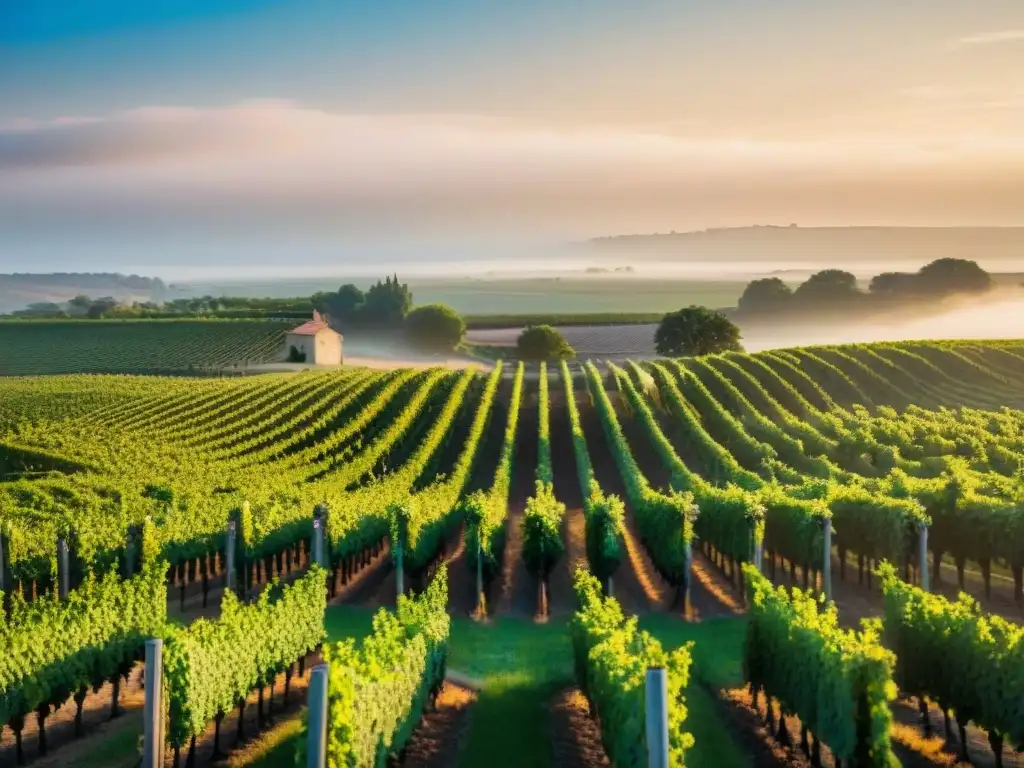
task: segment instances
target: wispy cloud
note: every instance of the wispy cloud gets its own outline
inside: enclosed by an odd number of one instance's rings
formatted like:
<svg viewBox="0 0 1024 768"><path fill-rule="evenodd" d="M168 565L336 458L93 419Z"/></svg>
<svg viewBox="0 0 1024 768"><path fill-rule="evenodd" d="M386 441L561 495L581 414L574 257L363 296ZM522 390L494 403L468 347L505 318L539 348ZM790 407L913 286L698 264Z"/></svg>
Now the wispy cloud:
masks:
<svg viewBox="0 0 1024 768"><path fill-rule="evenodd" d="M601 221L603 227L649 229L688 210L697 222L799 215L800 211L858 204L872 216L896 203L922 210L929 206L923 199L972 194L972 206L1024 210L1018 180L1024 171L1024 133L922 132L900 135L872 130L821 135L804 140L663 131L620 125L566 126L539 121L450 114L366 114L325 111L283 101L256 101L216 108L148 107L96 117L19 122L0 127L0 228L34 238L50 230L124 232L132 229L178 236L206 231L344 231L406 232L436 224L453 230L497 228L516 233L535 227L581 232ZM925 87L918 96L925 99L949 95L939 87Z"/></svg>
<svg viewBox="0 0 1024 768"><path fill-rule="evenodd" d="M954 47L959 48L964 48L1024 42L1024 29L1016 29L1012 30L1005 30L976 34L964 37L957 40Z"/></svg>

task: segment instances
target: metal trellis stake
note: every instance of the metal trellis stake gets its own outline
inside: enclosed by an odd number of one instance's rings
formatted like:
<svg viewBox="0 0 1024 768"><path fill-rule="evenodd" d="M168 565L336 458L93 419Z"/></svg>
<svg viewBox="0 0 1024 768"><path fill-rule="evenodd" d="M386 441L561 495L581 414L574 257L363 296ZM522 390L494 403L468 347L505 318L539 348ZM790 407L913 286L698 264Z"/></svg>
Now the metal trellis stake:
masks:
<svg viewBox="0 0 1024 768"><path fill-rule="evenodd" d="M668 768L669 764L668 702L667 683L667 670L661 666L647 669L645 684L645 712L646 738L648 754L648 768Z"/></svg>
<svg viewBox="0 0 1024 768"><path fill-rule="evenodd" d="M143 751L142 768L162 768L164 763L163 756L164 745L163 732L162 691L162 653L163 643L162 639L150 639L145 644L145 691Z"/></svg>
<svg viewBox="0 0 1024 768"><path fill-rule="evenodd" d="M326 764L328 689L329 668L327 664L319 664L312 669L308 692L308 717L307 768L325 768Z"/></svg>

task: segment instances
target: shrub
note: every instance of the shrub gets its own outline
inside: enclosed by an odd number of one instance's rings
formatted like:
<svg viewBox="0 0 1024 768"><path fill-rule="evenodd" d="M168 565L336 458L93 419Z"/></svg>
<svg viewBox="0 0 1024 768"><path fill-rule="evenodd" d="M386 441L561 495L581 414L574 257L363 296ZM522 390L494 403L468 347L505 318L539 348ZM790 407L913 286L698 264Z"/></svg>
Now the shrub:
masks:
<svg viewBox="0 0 1024 768"><path fill-rule="evenodd" d="M711 354L729 351L742 351L739 328L722 313L700 306L691 306L668 314L664 317L655 334L656 349L659 355L672 357Z"/></svg>
<svg viewBox="0 0 1024 768"><path fill-rule="evenodd" d="M558 331L549 325L539 325L525 329L520 335L517 342L517 352L520 359L531 361L544 361L575 357L575 351Z"/></svg>
<svg viewBox="0 0 1024 768"><path fill-rule="evenodd" d="M443 304L428 304L414 309L405 317L405 326L407 338L413 346L424 351L437 352L451 352L460 344L465 334L466 326L461 316L450 307Z"/></svg>

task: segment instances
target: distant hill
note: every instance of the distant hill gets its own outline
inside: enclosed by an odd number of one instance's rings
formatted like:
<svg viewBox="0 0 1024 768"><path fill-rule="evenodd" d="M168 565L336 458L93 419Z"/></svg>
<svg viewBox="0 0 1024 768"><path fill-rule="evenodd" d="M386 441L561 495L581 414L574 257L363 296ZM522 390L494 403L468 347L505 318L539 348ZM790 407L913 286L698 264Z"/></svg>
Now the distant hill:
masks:
<svg viewBox="0 0 1024 768"><path fill-rule="evenodd" d="M0 313L18 310L35 303L63 303L79 295L87 295L93 298L109 296L119 300L143 301L162 300L168 291L162 279L116 273L54 273L48 274L14 273L0 275Z"/></svg>
<svg viewBox="0 0 1024 768"><path fill-rule="evenodd" d="M596 238L582 244L587 250L650 260L679 262L717 260L768 262L808 262L820 267L842 264L852 265L859 261L896 261L921 265L935 259L946 257L975 259L992 270L993 262L1014 260L1024 262L1024 227L800 227L794 225L712 229L681 233L626 235Z"/></svg>

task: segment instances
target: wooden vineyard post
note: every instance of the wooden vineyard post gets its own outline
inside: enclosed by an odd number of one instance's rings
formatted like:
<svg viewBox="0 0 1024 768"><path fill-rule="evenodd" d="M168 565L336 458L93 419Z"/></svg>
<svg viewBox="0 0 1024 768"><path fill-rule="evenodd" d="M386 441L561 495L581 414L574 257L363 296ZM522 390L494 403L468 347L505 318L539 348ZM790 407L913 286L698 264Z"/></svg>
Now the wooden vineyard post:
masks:
<svg viewBox="0 0 1024 768"><path fill-rule="evenodd" d="M647 768L669 768L668 700L667 687L667 670L661 666L647 669L645 683L645 712L646 738L648 755Z"/></svg>
<svg viewBox="0 0 1024 768"><path fill-rule="evenodd" d="M919 526L919 566L921 581L921 589L926 592L930 591L930 576L928 566L928 527L926 523L920 521Z"/></svg>
<svg viewBox="0 0 1024 768"><path fill-rule="evenodd" d="M144 730L142 768L161 768L164 764L163 755L164 745L162 699L162 639L150 639L145 644L145 683Z"/></svg>
<svg viewBox="0 0 1024 768"><path fill-rule="evenodd" d="M824 518L824 536L822 574L823 588L826 600L830 601L833 599L832 578L831 563L832 541L832 527L831 518Z"/></svg>
<svg viewBox="0 0 1024 768"><path fill-rule="evenodd" d="M70 590L70 554L67 536L60 536L57 541L58 594L60 600L66 599Z"/></svg>
<svg viewBox="0 0 1024 768"><path fill-rule="evenodd" d="M234 591L236 586L236 568L235 564L236 548L237 524L236 520L233 515L228 521L225 542L225 591Z"/></svg>
<svg viewBox="0 0 1024 768"><path fill-rule="evenodd" d="M319 664L312 669L308 691L308 717L307 768L325 768L326 764L328 689L329 667L325 664Z"/></svg>

